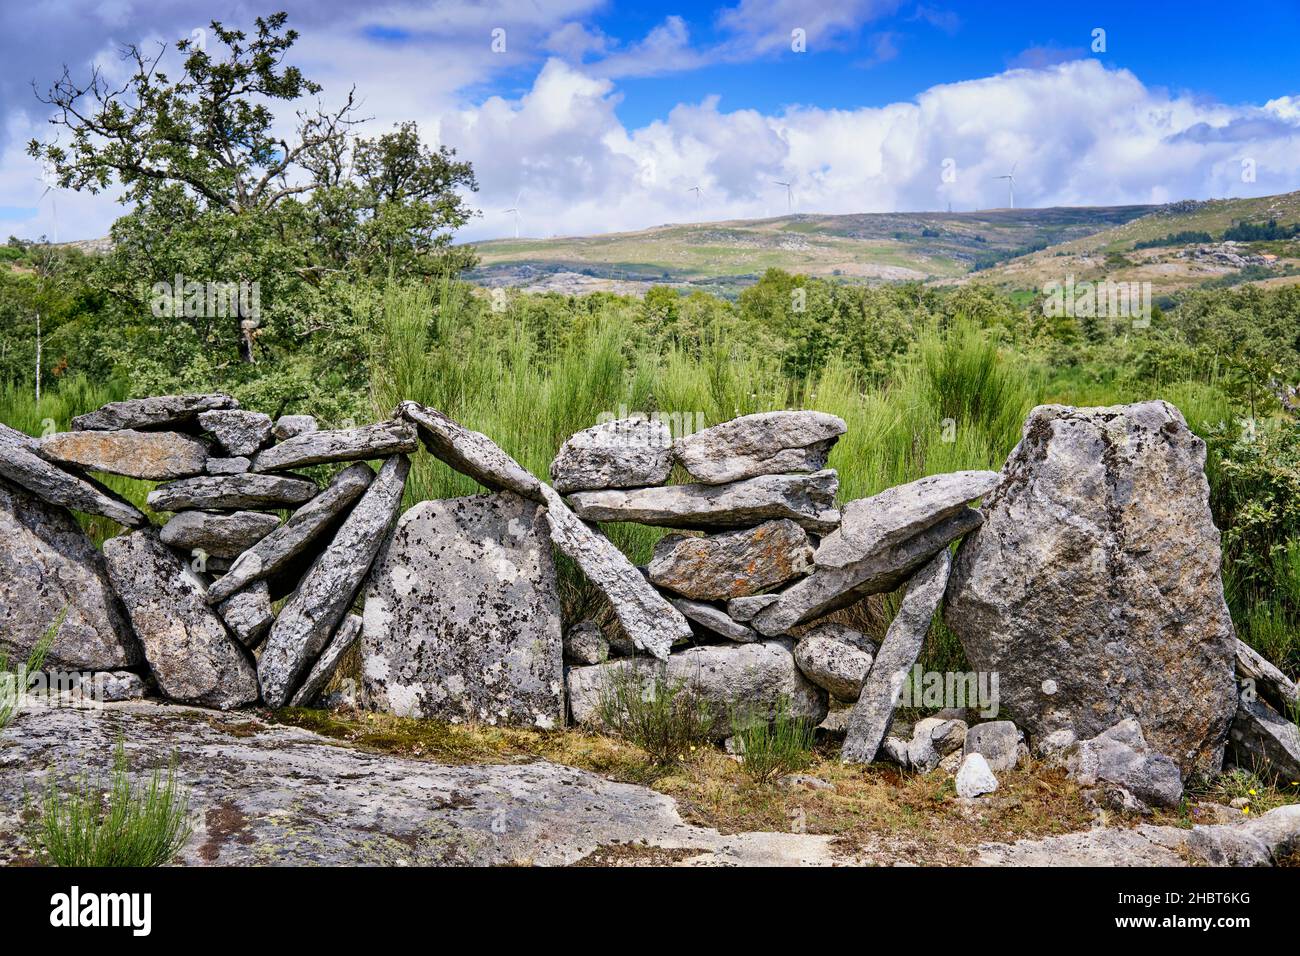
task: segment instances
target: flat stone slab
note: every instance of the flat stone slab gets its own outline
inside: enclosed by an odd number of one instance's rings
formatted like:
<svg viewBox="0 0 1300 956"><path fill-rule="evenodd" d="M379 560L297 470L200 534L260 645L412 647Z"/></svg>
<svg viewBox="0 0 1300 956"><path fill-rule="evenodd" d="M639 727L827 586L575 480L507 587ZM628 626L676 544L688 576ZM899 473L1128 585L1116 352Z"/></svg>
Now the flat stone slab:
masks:
<svg viewBox="0 0 1300 956"><path fill-rule="evenodd" d="M743 416L678 439L674 447L676 458L696 481L708 484L722 484L762 475L795 472L815 472L824 468L831 448L847 428L845 422L836 416L816 411L774 411Z"/></svg>
<svg viewBox="0 0 1300 956"><path fill-rule="evenodd" d="M562 728L565 719L562 654L562 626L557 579L549 534L536 503L507 491L493 494L421 502L401 516L368 576L364 607L362 693L369 706L398 715L493 724Z"/></svg>
<svg viewBox="0 0 1300 956"><path fill-rule="evenodd" d="M232 714L213 721L202 711L150 702L109 704L102 710L59 708L38 703L28 704L0 738L0 864L29 860L34 851L24 816L33 794L44 793L52 772L65 779L106 777L117 740L122 737L133 774L165 768L174 752L179 783L188 789L195 828L176 862L187 866L306 865L444 866L567 865L623 847L676 852L664 856L675 865L775 866L832 865L843 861L832 836L758 832L725 835L684 822L672 798L643 786L609 781L595 774L547 762L454 766L365 752L299 728L266 725L250 715Z"/></svg>
<svg viewBox="0 0 1300 956"><path fill-rule="evenodd" d="M216 409L234 409L240 406L232 396L222 393L151 397L110 403L93 412L72 418L72 430L103 430L157 428L193 422L201 412Z"/></svg>
<svg viewBox="0 0 1300 956"><path fill-rule="evenodd" d="M415 451L419 444L416 430L406 421L387 421L349 429L321 430L304 433L258 453L253 459L253 471L268 472L325 463L374 459Z"/></svg>
<svg viewBox="0 0 1300 956"><path fill-rule="evenodd" d="M600 424L576 433L564 442L550 467L552 486L562 494L583 490L636 487L662 484L668 479L673 463L673 444L669 424L659 420L633 417Z"/></svg>
<svg viewBox="0 0 1300 956"><path fill-rule="evenodd" d="M70 473L38 456L36 439L0 423L0 476L36 495L46 502L89 514L100 515L128 527L137 527L147 523L145 515L120 496L90 478Z"/></svg>
<svg viewBox="0 0 1300 956"><path fill-rule="evenodd" d="M568 496L569 505L583 520L601 522L631 522L655 526L704 530L749 527L771 519L791 519L805 529L819 533L829 533L839 526L840 514L834 503L839 479L833 470L823 470L810 475L764 475L725 485L689 484L636 489L578 492Z"/></svg>
<svg viewBox="0 0 1300 956"><path fill-rule="evenodd" d="M189 477L203 473L208 457L208 448L203 442L175 432L119 430L115 431L76 431L54 434L41 440L38 451L41 456L57 464L140 479L157 481Z"/></svg>
<svg viewBox="0 0 1300 956"><path fill-rule="evenodd" d="M399 513L410 462L405 455L389 458L336 532L328 548L320 554L274 622L257 667L265 702L273 708L284 706L293 695L351 605Z"/></svg>
<svg viewBox="0 0 1300 956"><path fill-rule="evenodd" d="M231 457L245 457L253 455L272 441L272 420L265 413L235 409L224 409L203 412L198 415L199 426L212 434L226 454Z"/></svg>
<svg viewBox="0 0 1300 956"><path fill-rule="evenodd" d="M296 507L312 499L319 490L315 483L306 479L264 474L239 474L226 476L208 476L183 479L160 486L149 493L147 500L150 507L157 511L173 511L212 509L217 510L230 509L271 510Z"/></svg>
<svg viewBox="0 0 1300 956"><path fill-rule="evenodd" d="M362 495L374 478L374 473L366 463L357 463L340 471L326 488L292 514L286 522L239 555L223 577L214 583L209 591L209 604L222 601L251 582L269 577L288 567L301 556L309 545L337 523L350 506Z"/></svg>
<svg viewBox="0 0 1300 956"><path fill-rule="evenodd" d="M648 569L648 577L655 584L695 600L725 600L752 595L781 585L812 570L813 549L806 532L794 521L783 519L765 522L753 528L705 536L669 535L657 542Z"/></svg>
<svg viewBox="0 0 1300 956"><path fill-rule="evenodd" d="M113 670L137 665L144 658L110 583L104 559L67 510L47 503L29 492L0 479L0 652L8 652L11 668L26 661L32 648L64 614L46 659L51 666L70 669Z"/></svg>
<svg viewBox="0 0 1300 956"><path fill-rule="evenodd" d="M152 672L163 694L171 700L224 709L255 703L258 698L258 680L250 658L229 633L220 618L204 601L204 587L183 562L148 529L110 538L103 546L111 583L127 610Z"/></svg>
<svg viewBox="0 0 1300 956"><path fill-rule="evenodd" d="M160 536L165 544L183 551L201 551L207 555L222 558L234 558L264 538L279 526L279 519L274 515L261 512L239 511L227 514L219 514L197 511L186 511L175 514L162 528Z"/></svg>
<svg viewBox="0 0 1300 956"><path fill-rule="evenodd" d="M687 618L714 634L738 643L751 643L759 639L759 635L750 627L733 619L722 609L712 604L686 598L668 597L669 602Z"/></svg>

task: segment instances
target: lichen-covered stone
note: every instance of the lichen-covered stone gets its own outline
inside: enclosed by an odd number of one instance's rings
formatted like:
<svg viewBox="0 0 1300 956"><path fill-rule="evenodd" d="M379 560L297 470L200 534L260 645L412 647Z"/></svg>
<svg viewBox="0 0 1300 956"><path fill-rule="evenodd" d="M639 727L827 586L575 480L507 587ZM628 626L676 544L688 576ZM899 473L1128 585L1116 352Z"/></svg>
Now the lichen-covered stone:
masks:
<svg viewBox="0 0 1300 956"><path fill-rule="evenodd" d="M216 476L243 474L250 470L251 462L249 458L240 456L241 457L209 457L205 466L206 474Z"/></svg>
<svg viewBox="0 0 1300 956"><path fill-rule="evenodd" d="M1249 695L1243 694L1230 729L1231 746L1236 763L1253 771L1275 776L1287 783L1300 779L1300 729L1295 720L1283 717L1261 699L1249 699Z"/></svg>
<svg viewBox="0 0 1300 956"><path fill-rule="evenodd" d="M258 581L217 605L217 611L232 633L241 644L250 650L256 648L269 631L274 621L269 590L266 581Z"/></svg>
<svg viewBox="0 0 1300 956"><path fill-rule="evenodd" d="M14 666L26 661L34 645L62 618L46 659L51 666L107 671L132 666L142 661L140 649L110 583L104 560L68 511L46 503L27 491L0 479L0 653L6 653Z"/></svg>
<svg viewBox="0 0 1300 956"><path fill-rule="evenodd" d="M145 480L165 480L189 477L202 473L208 457L207 447L203 442L175 432L120 430L116 431L76 431L53 434L41 440L38 454L54 463Z"/></svg>
<svg viewBox="0 0 1300 956"><path fill-rule="evenodd" d="M648 569L650 581L686 597L701 600L724 600L750 595L779 586L811 570L813 551L807 533L794 521L784 519L765 522L757 527L705 536L669 535L657 542Z"/></svg>
<svg viewBox="0 0 1300 956"><path fill-rule="evenodd" d="M36 439L0 423L0 476L51 504L90 514L103 516L128 527L136 527L148 523L143 513L112 491L86 476L72 474L50 463L38 455Z"/></svg>
<svg viewBox="0 0 1300 956"><path fill-rule="evenodd" d="M565 660L574 664L591 665L601 663L608 659L611 648L600 627L595 621L587 620L578 623L569 628L563 639L563 651Z"/></svg>
<svg viewBox="0 0 1300 956"><path fill-rule="evenodd" d="M199 425L214 436L226 455L233 457L245 457L253 455L272 441L272 420L265 413L235 409L203 411L198 417Z"/></svg>
<svg viewBox="0 0 1300 956"><path fill-rule="evenodd" d="M548 534L537 504L507 491L493 494L422 502L401 516L375 563L366 587L362 641L364 696L374 708L401 715L443 720L553 728L564 724L561 618L556 573Z"/></svg>
<svg viewBox="0 0 1300 956"><path fill-rule="evenodd" d="M876 650L875 645L860 632L841 624L829 622L811 628L801 635L795 647L795 660L802 673L837 699L850 702L857 700L863 683L871 668Z"/></svg>
<svg viewBox="0 0 1300 956"><path fill-rule="evenodd" d="M1126 717L1137 718L1153 748L1172 757L1184 773L1218 770L1236 705L1234 629L1222 593L1219 535L1209 510L1204 443L1190 431L1177 409L1162 400L1107 408L1038 407L1028 417L1021 441L1004 466L1001 484L983 504L984 525L965 539L957 555L945 616L974 670L1000 673L1001 709L1033 738L1070 728L1081 739L1092 738Z"/></svg>
<svg viewBox="0 0 1300 956"><path fill-rule="evenodd" d="M540 503L545 503L542 490L543 483L529 472L485 435L466 428L440 412L411 401L404 401L394 410L394 415L414 424L426 449L450 467L472 478L490 490L507 490Z"/></svg>
<svg viewBox="0 0 1300 956"><path fill-rule="evenodd" d="M743 416L678 439L674 447L676 457L695 480L707 484L722 484L762 475L795 472L815 472L824 468L831 448L846 429L845 421L835 416L817 411L774 411Z"/></svg>
<svg viewBox="0 0 1300 956"><path fill-rule="evenodd" d="M419 446L415 429L406 421L387 421L374 424L346 429L313 431L301 434L257 453L253 459L253 471L270 472L325 463L374 459L413 451Z"/></svg>
<svg viewBox="0 0 1300 956"><path fill-rule="evenodd" d="M157 428L191 424L201 412L216 409L234 409L239 407L238 402L231 396L221 393L151 397L108 403L96 411L72 418L72 430L104 430Z"/></svg>
<svg viewBox="0 0 1300 956"><path fill-rule="evenodd" d="M668 479L672 466L672 436L667 422L643 417L634 417L602 423L574 434L563 443L550 467L553 488L563 494L584 490L637 487L661 484Z"/></svg>
<svg viewBox="0 0 1300 956"><path fill-rule="evenodd" d="M223 558L234 558L264 538L279 526L279 519L275 515L260 512L240 511L227 514L219 514L197 511L185 511L173 515L160 532L161 540L170 546L186 552L201 551L208 555Z"/></svg>
<svg viewBox="0 0 1300 956"><path fill-rule="evenodd" d="M748 623L760 612L778 601L780 596L778 592L734 598L727 602L727 613L735 620Z"/></svg>
<svg viewBox="0 0 1300 956"><path fill-rule="evenodd" d="M361 616L356 614L347 614L313 665L308 675L290 701L290 706L301 707L311 706L330 681L344 656L357 642L360 637L363 624Z"/></svg>
<svg viewBox="0 0 1300 956"><path fill-rule="evenodd" d="M275 439L279 441L284 441L309 432L317 431L319 426L314 416L298 414L296 415L283 415L275 421L272 432Z"/></svg>
<svg viewBox="0 0 1300 956"><path fill-rule="evenodd" d="M143 647L144 656L163 694L174 701L224 709L255 703L259 696L256 672L244 649L230 636L221 620L204 601L203 586L180 558L161 542L153 530L143 530L109 539L104 545L104 556L115 591L120 596Z"/></svg>
<svg viewBox="0 0 1300 956"><path fill-rule="evenodd" d="M758 640L759 635L746 625L734 620L721 608L705 602L670 596L668 601L687 618L711 633L739 643L749 643Z"/></svg>
<svg viewBox="0 0 1300 956"><path fill-rule="evenodd" d="M174 511L208 509L220 510L225 509L274 510L300 505L310 500L317 494L318 488L314 482L304 479L275 475L251 474L208 476L183 479L159 486L149 493L147 500L150 507L157 511Z"/></svg>

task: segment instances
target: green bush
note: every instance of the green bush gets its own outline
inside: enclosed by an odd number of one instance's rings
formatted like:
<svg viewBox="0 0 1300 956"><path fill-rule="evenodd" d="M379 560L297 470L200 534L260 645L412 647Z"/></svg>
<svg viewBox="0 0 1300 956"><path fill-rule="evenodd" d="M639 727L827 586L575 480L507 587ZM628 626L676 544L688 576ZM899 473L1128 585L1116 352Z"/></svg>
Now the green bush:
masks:
<svg viewBox="0 0 1300 956"><path fill-rule="evenodd" d="M623 666L609 668L600 691L598 714L601 723L609 731L627 740L646 752L654 764L664 766L680 761L698 746L707 741L715 719L708 705L686 681L668 678L660 664L640 665L634 662Z"/></svg>
<svg viewBox="0 0 1300 956"><path fill-rule="evenodd" d="M766 784L783 775L796 772L805 768L812 762L815 728L809 720L791 716L789 700L782 695L771 719L755 714L752 705L747 702L737 702L732 709L732 727L736 748L742 755L742 770L757 784Z"/></svg>

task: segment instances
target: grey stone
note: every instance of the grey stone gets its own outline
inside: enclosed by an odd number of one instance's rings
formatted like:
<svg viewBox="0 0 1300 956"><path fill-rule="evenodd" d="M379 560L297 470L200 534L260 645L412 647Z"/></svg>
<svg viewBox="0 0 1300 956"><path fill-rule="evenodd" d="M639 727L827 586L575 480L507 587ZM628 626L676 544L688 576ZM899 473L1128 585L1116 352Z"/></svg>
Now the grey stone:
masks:
<svg viewBox="0 0 1300 956"><path fill-rule="evenodd" d="M998 790L998 780L984 757L979 752L971 752L963 756L956 774L955 787L958 797L972 799Z"/></svg>
<svg viewBox="0 0 1300 956"><path fill-rule="evenodd" d="M926 529L915 536L862 561L842 567L816 567L812 574L798 581L780 593L780 599L754 616L752 625L763 634L782 634L800 624L814 620L853 603L870 594L891 592L953 541L979 526L982 519L977 511L966 509ZM834 535L822 541L823 548Z"/></svg>
<svg viewBox="0 0 1300 956"><path fill-rule="evenodd" d="M343 657L357 642L361 635L363 624L361 616L354 614L347 614L313 665L308 675L290 701L290 705L296 707L306 707L311 705L326 687L336 671Z"/></svg>
<svg viewBox="0 0 1300 956"><path fill-rule="evenodd" d="M784 519L765 522L757 527L705 536L667 535L656 543L648 571L651 582L690 598L701 600L724 600L747 596L776 587L810 571L813 551L806 532L794 521Z"/></svg>
<svg viewBox="0 0 1300 956"><path fill-rule="evenodd" d="M397 518L410 462L406 456L400 455L388 459L334 536L329 546L319 555L275 621L257 666L265 702L272 707L284 707L352 604L373 561Z"/></svg>
<svg viewBox="0 0 1300 956"><path fill-rule="evenodd" d="M147 523L145 516L126 500L92 479L65 471L41 458L36 452L37 444L33 438L0 423L0 476L51 504L90 514L103 516L128 527L137 527Z"/></svg>
<svg viewBox="0 0 1300 956"><path fill-rule="evenodd" d="M543 495L543 483L524 468L485 435L469 430L440 412L411 401L404 401L394 410L394 417L402 417L416 425L421 440L429 452L452 468L472 478L490 490L507 490L543 504L547 503Z"/></svg>
<svg viewBox="0 0 1300 956"><path fill-rule="evenodd" d="M391 420L374 424L347 429L314 431L299 435L257 453L253 460L253 471L268 472L325 463L373 459L417 450L418 442L416 431L409 422Z"/></svg>
<svg viewBox="0 0 1300 956"><path fill-rule="evenodd" d="M284 441L319 429L317 421L312 415L284 415L275 420L272 432L275 439L279 441Z"/></svg>
<svg viewBox="0 0 1300 956"><path fill-rule="evenodd" d="M808 530L820 533L833 531L841 518L833 504L839 480L834 470L823 470L810 475L764 475L725 485L689 484L637 489L577 492L568 499L574 511L585 520L603 522L632 522L649 525L704 530L746 527L771 519L789 518Z"/></svg>
<svg viewBox="0 0 1300 956"><path fill-rule="evenodd" d="M91 679L91 684L96 700L108 703L142 699L149 695L149 686L140 675L129 671L100 671L95 673Z"/></svg>
<svg viewBox="0 0 1300 956"><path fill-rule="evenodd" d="M208 598L211 604L225 599L250 582L268 577L279 572L304 553L304 549L335 524L343 513L359 498L373 480L374 473L366 463L357 463L339 471L327 488L298 510L283 524L240 555L225 575L210 588Z"/></svg>
<svg viewBox="0 0 1300 956"><path fill-rule="evenodd" d="M631 659L621 659L590 667L569 668L567 679L571 712L576 723L588 726L600 725L600 701L619 672L631 667L645 668L647 674L664 673L671 683L680 681L691 688L715 715L711 735L720 741L732 734L731 715L736 704L744 704L753 719L773 719L785 700L788 716L819 723L828 712L825 692L805 679L794 664L792 644L785 638L749 644L700 645L672 655L665 662Z"/></svg>
<svg viewBox="0 0 1300 956"><path fill-rule="evenodd" d="M1125 789L1140 801L1151 806L1177 807L1183 792L1182 775L1172 759L1149 748L1139 721L1128 718L1093 738L1077 742L1066 754L1066 765L1072 778L1085 788L1109 782Z"/></svg>
<svg viewBox="0 0 1300 956"><path fill-rule="evenodd" d="M1034 749L1039 758L1051 765L1064 766L1069 751L1078 740L1073 730L1063 729L1049 734L1034 741Z"/></svg>
<svg viewBox="0 0 1300 956"><path fill-rule="evenodd" d="M1243 694L1231 727L1231 746L1235 762L1239 765L1268 777L1278 777L1286 784L1300 779L1300 730L1295 721L1284 718L1260 698L1248 699L1248 695Z"/></svg>
<svg viewBox="0 0 1300 956"><path fill-rule="evenodd" d="M258 581L217 605L218 613L239 642L250 650L258 646L269 631L274 621L269 590L265 581Z"/></svg>
<svg viewBox="0 0 1300 956"><path fill-rule="evenodd" d="M991 769L996 772L1013 770L1018 764L1021 756L1023 744L1023 734L1012 721L1000 720L976 724L970 728L965 738L964 749L965 754L980 754L986 759Z"/></svg>
<svg viewBox="0 0 1300 956"><path fill-rule="evenodd" d="M209 457L205 466L205 470L208 475L219 476L241 474L247 473L250 469L251 465L250 459L246 457Z"/></svg>
<svg viewBox="0 0 1300 956"><path fill-rule="evenodd" d="M202 411L238 408L238 402L231 396L220 393L207 394L151 397L110 403L93 412L73 418L71 423L73 430L108 430L158 428L192 423Z"/></svg>
<svg viewBox="0 0 1300 956"><path fill-rule="evenodd" d="M538 484L547 508L546 516L553 544L567 557L575 562L590 582L608 598L622 628L635 647L660 659L666 659L672 646L678 641L690 638L692 631L683 614L665 600L612 542L578 518L568 507L561 496L548 486Z"/></svg>
<svg viewBox="0 0 1300 956"><path fill-rule="evenodd" d="M968 727L964 721L943 719L936 717L927 717L918 721L912 728L912 735L907 747L907 766L919 772L927 773L939 766L943 759L962 750Z"/></svg>
<svg viewBox="0 0 1300 956"><path fill-rule="evenodd" d="M299 478L251 473L216 477L210 476L183 479L159 486L149 493L147 500L150 507L157 511L174 511L208 509L240 509L273 510L297 506L311 500L319 489L314 482Z"/></svg>
<svg viewBox="0 0 1300 956"><path fill-rule="evenodd" d="M1153 748L1172 757L1185 773L1218 770L1236 702L1234 632L1222 592L1220 542L1209 508L1204 443L1189 430L1177 409L1162 400L1107 408L1038 407L1028 416L1022 439L1004 466L1002 483L983 505L984 525L965 539L958 553L946 605L947 624L960 639L973 670L1000 673L1001 707L1034 738L1065 727L1088 739L1127 716L1138 718Z"/></svg>
<svg viewBox="0 0 1300 956"><path fill-rule="evenodd" d="M205 430L211 433L228 456L235 457L251 456L270 443L272 438L272 422L269 416L260 412L231 409L201 412L198 417L199 424Z"/></svg>
<svg viewBox="0 0 1300 956"><path fill-rule="evenodd" d="M575 664L592 665L601 663L609 658L610 646L598 624L590 620L586 620L573 625L565 634L563 640L563 653L566 660Z"/></svg>
<svg viewBox="0 0 1300 956"><path fill-rule="evenodd" d="M116 431L76 431L53 434L41 440L37 450L41 456L54 463L146 480L164 480L189 477L202 473L208 457L207 447L203 442L176 432L120 430Z"/></svg>
<svg viewBox="0 0 1300 956"><path fill-rule="evenodd" d="M1235 643L1236 661L1236 671L1240 677L1254 682L1256 692L1278 707L1285 710L1300 707L1300 690L1286 675L1247 644L1237 638Z"/></svg>
<svg viewBox="0 0 1300 956"><path fill-rule="evenodd" d="M34 646L64 614L46 658L51 666L63 668L109 670L132 666L142 661L141 652L110 583L103 558L68 511L49 504L27 491L0 479L0 654L7 654L13 667L25 662Z"/></svg>
<svg viewBox="0 0 1300 956"><path fill-rule="evenodd" d="M876 647L859 632L840 624L828 622L814 627L800 636L795 648L795 660L803 674L839 700L857 701L863 682L871 668Z"/></svg>
<svg viewBox="0 0 1300 956"><path fill-rule="evenodd" d="M727 602L727 613L735 620L743 622L749 622L761 611L770 606L778 600L780 595L776 593L753 595L733 599Z"/></svg>
<svg viewBox="0 0 1300 956"><path fill-rule="evenodd" d="M951 567L950 555L943 549L917 572L908 585L896 614L888 629L852 712L840 759L847 763L869 763L873 760L892 723L902 684L918 657L932 618L944 595Z"/></svg>
<svg viewBox="0 0 1300 956"><path fill-rule="evenodd" d="M751 628L730 618L725 611L714 605L689 599L669 596L668 602L687 618L714 634L739 643L748 643L758 640L758 636Z"/></svg>
<svg viewBox="0 0 1300 956"><path fill-rule="evenodd" d="M777 411L743 416L678 439L674 447L677 458L693 478L704 484L722 484L762 475L795 472L815 472L824 468L831 448L846 429L844 421L836 416L814 411Z"/></svg>
<svg viewBox="0 0 1300 956"><path fill-rule="evenodd" d="M562 445L550 467L553 488L563 494L584 490L635 487L662 484L668 479L672 466L672 438L667 422L641 417L634 417L599 424L570 436Z"/></svg>
<svg viewBox="0 0 1300 956"><path fill-rule="evenodd" d="M259 512L243 511L221 514L198 511L185 511L174 514L159 533L165 544L183 551L201 551L208 555L223 558L234 558L264 538L279 526L279 519L275 515Z"/></svg>
<svg viewBox="0 0 1300 956"><path fill-rule="evenodd" d="M172 700L223 709L254 703L258 698L257 675L245 651L231 638L219 617L204 603L202 586L186 565L148 529L108 539L103 548L111 581L127 610L155 680L164 695Z"/></svg>
<svg viewBox="0 0 1300 956"><path fill-rule="evenodd" d="M375 563L366 589L362 639L362 690L369 705L389 713L450 721L557 728L564 725L561 612L551 546L536 503L507 491L493 494L422 502L402 515Z"/></svg>

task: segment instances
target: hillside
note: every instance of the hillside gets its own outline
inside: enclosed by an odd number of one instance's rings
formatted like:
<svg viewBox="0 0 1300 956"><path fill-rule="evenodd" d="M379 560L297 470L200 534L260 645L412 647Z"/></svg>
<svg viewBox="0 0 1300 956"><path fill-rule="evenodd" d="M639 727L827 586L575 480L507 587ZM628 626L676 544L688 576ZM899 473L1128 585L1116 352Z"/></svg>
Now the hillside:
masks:
<svg viewBox="0 0 1300 956"><path fill-rule="evenodd" d="M1078 240L1149 214L1151 206L1118 206L919 213L831 215L802 214L768 219L665 225L634 232L550 239L494 240L475 244L482 264L470 277L479 283L576 292L598 287L635 292L655 282L728 293L751 283L768 268L867 282L910 280L957 279L974 269L1047 246Z"/></svg>

